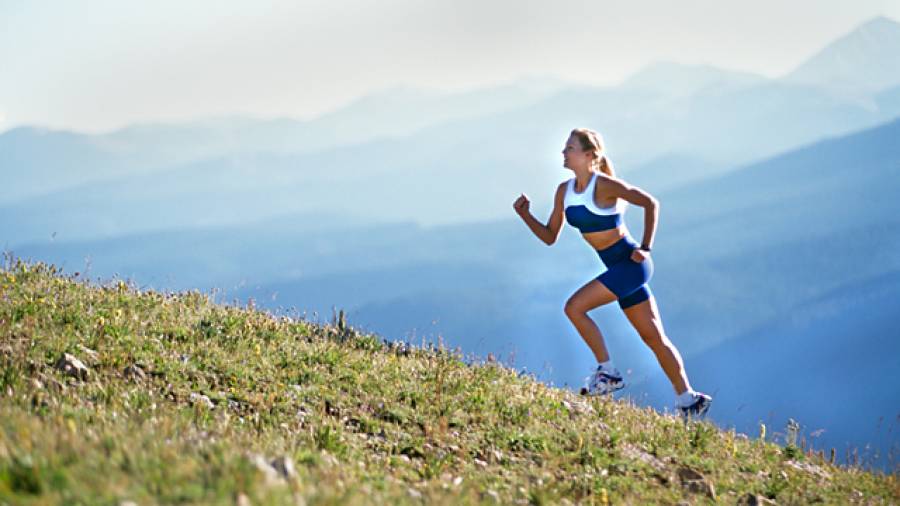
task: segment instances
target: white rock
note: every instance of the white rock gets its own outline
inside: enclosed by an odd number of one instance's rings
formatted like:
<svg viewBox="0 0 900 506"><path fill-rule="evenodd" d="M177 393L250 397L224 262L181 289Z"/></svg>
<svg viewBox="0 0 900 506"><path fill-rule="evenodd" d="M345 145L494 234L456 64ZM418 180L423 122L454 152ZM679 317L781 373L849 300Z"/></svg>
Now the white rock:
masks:
<svg viewBox="0 0 900 506"><path fill-rule="evenodd" d="M89 369L76 357L68 353L64 353L62 357L59 358L55 364L55 368L63 372L64 374L78 378L83 381L87 380L89 373Z"/></svg>
<svg viewBox="0 0 900 506"><path fill-rule="evenodd" d="M266 485L270 486L283 484L286 482L279 473L267 460L262 454L252 454L247 457L250 461L264 477Z"/></svg>
<svg viewBox="0 0 900 506"><path fill-rule="evenodd" d="M146 374L141 367L135 364L133 364L126 367L123 371L123 375L127 378L133 378L139 380L143 380L146 378Z"/></svg>
<svg viewBox="0 0 900 506"><path fill-rule="evenodd" d="M192 392L189 397L190 402L193 404L201 404L210 409L214 409L215 405L207 395Z"/></svg>
<svg viewBox="0 0 900 506"><path fill-rule="evenodd" d="M803 471L816 476L823 479L827 480L831 479L831 475L826 471L820 467L814 464L805 462L798 462L793 460L787 462L787 466L788 465L800 471Z"/></svg>
<svg viewBox="0 0 900 506"><path fill-rule="evenodd" d="M96 351L88 348L81 344L79 344L78 347L80 351L87 355L89 361L96 362L99 360L99 353Z"/></svg>
<svg viewBox="0 0 900 506"><path fill-rule="evenodd" d="M271 466L284 478L289 480L294 478L297 474L294 464L291 458L286 456L282 456L276 458L271 461Z"/></svg>

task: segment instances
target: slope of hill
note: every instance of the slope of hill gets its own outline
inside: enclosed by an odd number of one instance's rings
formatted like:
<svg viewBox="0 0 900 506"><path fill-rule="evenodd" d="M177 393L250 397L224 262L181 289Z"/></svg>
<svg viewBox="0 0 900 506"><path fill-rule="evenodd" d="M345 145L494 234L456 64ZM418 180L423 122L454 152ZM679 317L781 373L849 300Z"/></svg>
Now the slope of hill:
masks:
<svg viewBox="0 0 900 506"><path fill-rule="evenodd" d="M172 294L136 291L121 281L95 287L61 275L53 267L7 260L0 274L0 501L18 504L83 501L242 504L250 502L342 504L403 503L455 504L531 502L656 503L727 501L757 504L766 499L789 503L895 502L900 499L895 477L832 465L789 435L782 446L720 430L705 422L682 423L675 418L607 399L586 399L546 386L495 363L466 360L450 352L382 342L376 335L362 335L340 320L325 327L245 309L215 305L199 292Z"/></svg>

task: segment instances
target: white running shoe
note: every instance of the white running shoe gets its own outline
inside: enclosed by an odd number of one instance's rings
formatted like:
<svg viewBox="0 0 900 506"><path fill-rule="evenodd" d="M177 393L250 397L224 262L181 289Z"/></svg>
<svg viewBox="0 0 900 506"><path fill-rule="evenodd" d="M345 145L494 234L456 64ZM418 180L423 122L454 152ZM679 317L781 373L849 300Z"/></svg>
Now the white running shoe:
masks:
<svg viewBox="0 0 900 506"><path fill-rule="evenodd" d="M598 366L591 376L587 378L587 386L581 390L583 394L592 396L610 394L625 387L625 384L622 376L617 369L605 370Z"/></svg>
<svg viewBox="0 0 900 506"><path fill-rule="evenodd" d="M699 392L695 392L694 399L692 403L686 406L676 406L676 409L683 418L699 418L704 416L708 411L712 401L711 396Z"/></svg>

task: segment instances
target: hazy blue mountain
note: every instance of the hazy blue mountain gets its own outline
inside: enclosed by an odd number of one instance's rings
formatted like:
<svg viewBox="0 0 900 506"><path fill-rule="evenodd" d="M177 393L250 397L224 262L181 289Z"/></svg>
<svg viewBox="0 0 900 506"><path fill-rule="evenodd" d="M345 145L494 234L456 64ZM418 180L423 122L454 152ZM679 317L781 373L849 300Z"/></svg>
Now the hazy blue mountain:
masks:
<svg viewBox="0 0 900 506"><path fill-rule="evenodd" d="M715 388L717 418L727 420L740 430L751 434L757 431L759 421L783 433L790 417L801 423L803 435L818 448L836 448L843 458L848 445L856 448L872 463L888 468L888 451L900 451L900 373L893 358L900 354L900 343L889 301L900 301L900 270L887 270L872 278L850 282L794 308L790 313L760 325L752 331L696 357L694 381Z"/></svg>
<svg viewBox="0 0 900 506"><path fill-rule="evenodd" d="M413 238L420 229L416 224L402 223L379 225L360 223L353 218L332 214L296 215L268 222L222 228L171 230L85 242L54 242L20 246L12 249L15 254L35 258L51 258L71 271L85 271L87 258L93 275L107 277L115 274L136 279L148 286L159 288L186 289L193 287L208 289L215 287L230 289L249 281L294 279L311 275L325 275L362 265L371 268L384 268L393 264L391 257L371 255L354 259L353 251L362 247L357 242L366 241L369 249L375 249L379 236L402 240Z"/></svg>
<svg viewBox="0 0 900 506"><path fill-rule="evenodd" d="M425 128L408 137L378 140L306 154L253 153L218 157L103 182L94 182L6 206L0 210L0 229L10 246L59 234L63 240L91 239L152 230L245 223L276 215L305 213L340 205L375 222L413 219L428 225L496 219L507 215L510 201L521 191L532 194L536 203L546 203L553 195L544 188L569 176L559 165L559 148L571 125L598 124L601 131L615 131L611 156L621 174L641 179L640 169L615 153L632 153L632 158L644 158L651 174L666 174L647 189L657 192L726 171L731 165L721 160L767 157L791 146L877 120L889 112L856 105L800 87L774 84L753 87L720 96L706 94L692 98L689 110L652 109L652 96L642 92L627 93L586 89L565 91L527 107L476 120L456 120Z"/></svg>
<svg viewBox="0 0 900 506"><path fill-rule="evenodd" d="M255 151L280 151L290 139L309 137L316 131L305 122L290 118L261 119L237 116L223 116L174 123L142 123L131 125L103 134L92 136L134 152L155 154L165 156L170 165ZM298 151L302 151L306 146L298 146Z"/></svg>
<svg viewBox="0 0 900 506"><path fill-rule="evenodd" d="M364 96L340 109L316 118L314 126L323 135L332 141L329 146L355 144L360 140L366 140L376 137L371 134L377 131L378 137L389 136L407 136L422 128L452 120L483 117L494 113L526 106L569 86L564 81L547 78L529 77L510 83L462 92L448 93L404 87L397 87ZM305 139L296 139L302 143Z"/></svg>
<svg viewBox="0 0 900 506"><path fill-rule="evenodd" d="M775 81L720 94L707 94L695 97L689 105L685 123L672 120L685 127L679 130L680 135L665 139L672 144L671 150L687 151L721 163L730 161L736 164L742 164L766 158L828 136L839 136L886 122L900 115L898 110L874 109L868 101L839 98L818 88L795 85Z"/></svg>
<svg viewBox="0 0 900 506"><path fill-rule="evenodd" d="M216 121L202 121L179 125L142 125L129 127L109 134L95 135L26 127L12 129L0 135L0 173L13 182L0 188L0 205L13 203L79 186L91 185L163 172L187 163L212 157L220 157L238 150L240 145L235 130L246 124L238 120L221 119Z"/></svg>
<svg viewBox="0 0 900 506"><path fill-rule="evenodd" d="M9 246L50 237L55 231L61 240L80 240L156 230L245 223L276 215L312 212L332 208L376 222L414 220L425 223L487 219L505 214L518 189L525 189L535 181L562 180L556 168L548 170L518 154L520 165L460 148L458 139L436 145L399 140L377 142L307 155L243 155L197 162L162 173L147 174L100 183L85 185L0 208L0 229Z"/></svg>
<svg viewBox="0 0 900 506"><path fill-rule="evenodd" d="M565 82L548 79L528 78L516 82L475 90L451 93L400 86L370 93L332 111L304 121L288 118L265 119L225 118L179 124L139 125L113 132L108 136L114 139L159 150L178 152L196 150L198 143L207 147L205 156L260 152L279 154L302 153L324 150L338 146L361 144L373 139L406 135L429 125L455 119L481 116L531 103L565 86Z"/></svg>
<svg viewBox="0 0 900 506"><path fill-rule="evenodd" d="M895 86L895 87L887 89L875 95L875 104L878 109L886 111L900 111L900 86Z"/></svg>
<svg viewBox="0 0 900 506"><path fill-rule="evenodd" d="M446 93L406 88L396 88L370 94L335 111L307 121L286 118L258 119L235 117L213 118L182 123L134 125L105 134L94 135L26 127L16 128L0 134L0 175L9 176L13 184L0 186L0 205L54 192L80 184L182 168L194 162L202 165L261 152L282 155L326 150L339 146L364 144L374 139L401 136L435 123L490 114L531 103L564 86L563 82L537 78L526 78L521 81L473 91Z"/></svg>
<svg viewBox="0 0 900 506"><path fill-rule="evenodd" d="M170 162L150 152L145 156L137 156L115 144L106 142L101 138L69 132L27 127L20 127L0 134L0 174L5 182L0 187L0 205L86 183L123 176L133 172L139 172L159 162L166 163Z"/></svg>
<svg viewBox="0 0 900 506"><path fill-rule="evenodd" d="M827 46L807 61L786 75L784 79L790 82L822 86L835 91L853 93L866 93L882 90L900 84L900 23L885 17L878 17L865 23Z"/></svg>
<svg viewBox="0 0 900 506"><path fill-rule="evenodd" d="M728 71L707 65L700 65L678 64L671 62L657 62L641 69L623 82L621 87L625 88L651 91L674 98L687 96L709 90L734 90L764 83L768 78L751 73Z"/></svg>
<svg viewBox="0 0 900 506"><path fill-rule="evenodd" d="M692 184L716 174L722 174L735 167L725 167L700 158L681 153L670 153L658 157L636 168L624 172L624 176L630 184L646 189L652 193L657 194Z"/></svg>
<svg viewBox="0 0 900 506"><path fill-rule="evenodd" d="M819 87L772 80L755 81L750 79L737 85L730 84L728 78L710 82L695 93L674 99L666 90L668 82L678 82L684 75L699 74L692 79L703 82L705 70L667 64L656 66L651 73L659 83L655 86L624 86L607 88L568 88L531 105L470 121L434 125L408 138L413 142L432 137L468 141L473 145L480 138L491 138L489 149L497 142L509 143L510 157L524 146L540 147L555 156L559 142L552 139L578 125L587 125L605 133L610 155L626 173L633 168L673 154L697 157L717 166L732 167L778 154L827 136L841 135L880 124L900 115L900 109L892 102L874 103L872 98L842 97ZM501 139L494 132L504 132ZM638 75L638 82L647 81Z"/></svg>
<svg viewBox="0 0 900 506"><path fill-rule="evenodd" d="M28 127L15 128L0 134L0 174L9 175L13 183L0 188L0 205L36 196L49 194L71 187L168 171L192 162L227 157L241 152L261 150L288 132L293 132L302 123L292 120L254 120L239 118L217 118L177 124L146 124L130 126L107 134L87 134Z"/></svg>
<svg viewBox="0 0 900 506"><path fill-rule="evenodd" d="M558 153L562 140L573 126L589 125L605 133L610 155L621 175L658 182L660 191L718 174L828 136L841 135L890 120L900 114L896 87L864 98L840 96L820 87L770 80L698 66L658 64L641 71L621 86L608 88L579 87L538 79L456 94L438 94L395 88L366 98L310 121L226 118L175 125L144 125L96 136L18 128L0 136L0 171L12 183L0 189L0 230L9 246L45 238L56 232L59 239L79 240L164 229L244 223L276 215L310 212L337 202L352 202L374 221L405 220L409 208L418 209L414 219L429 225L503 218L507 212L508 188L532 193L568 175L560 170ZM859 61L871 63L873 56L866 52ZM549 192L534 197L549 200Z"/></svg>
<svg viewBox="0 0 900 506"><path fill-rule="evenodd" d="M673 309L697 342L718 342L724 333L735 335L745 332L755 322L781 316L791 304L854 279L866 279L900 266L900 246L890 234L899 224L896 195L900 187L900 120L884 126L839 139L832 139L660 196L662 207L656 260L660 277L669 277L670 283L659 287L666 299L677 301L683 298L675 287L703 286L704 296L681 304L675 301ZM721 327L707 314L724 301L746 310L731 311ZM871 243L881 243L884 247L872 249ZM871 261L860 262L862 255Z"/></svg>

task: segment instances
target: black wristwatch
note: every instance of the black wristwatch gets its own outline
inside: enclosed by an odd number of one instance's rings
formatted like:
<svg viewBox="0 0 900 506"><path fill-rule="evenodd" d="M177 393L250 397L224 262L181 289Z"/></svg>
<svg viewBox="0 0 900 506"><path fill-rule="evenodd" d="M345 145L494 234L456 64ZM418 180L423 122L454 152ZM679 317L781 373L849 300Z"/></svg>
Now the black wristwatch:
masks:
<svg viewBox="0 0 900 506"><path fill-rule="evenodd" d="M641 245L639 249L647 252L651 252L651 248L647 246L643 245Z"/></svg>

